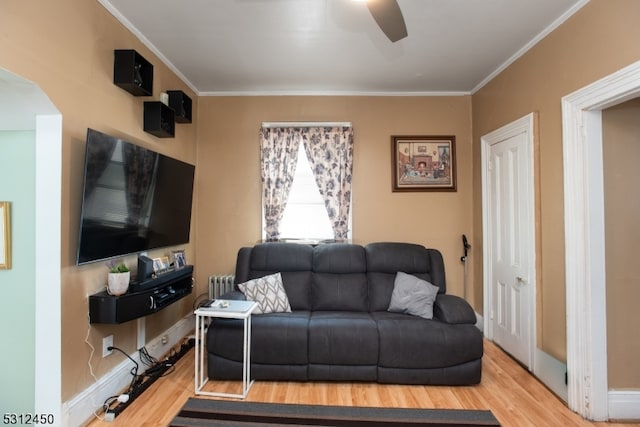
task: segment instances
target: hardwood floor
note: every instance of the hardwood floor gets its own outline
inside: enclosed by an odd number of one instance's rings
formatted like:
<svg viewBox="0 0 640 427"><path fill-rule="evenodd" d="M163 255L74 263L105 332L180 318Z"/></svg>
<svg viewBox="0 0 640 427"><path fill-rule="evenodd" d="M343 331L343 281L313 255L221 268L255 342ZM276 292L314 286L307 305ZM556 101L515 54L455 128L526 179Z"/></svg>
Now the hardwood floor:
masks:
<svg viewBox="0 0 640 427"><path fill-rule="evenodd" d="M494 344L485 340L485 355L483 359L483 375L481 385L465 387L383 385L366 383L309 383L287 382L255 382L246 401L304 404L420 408L478 409L490 409L503 426L576 426L627 427L640 425L629 423L594 423L586 421L568 409L565 404L529 373ZM193 349L176 364L175 371L155 383L112 422L97 420L90 422L89 427L116 426L132 426L145 427L166 426L177 413L188 398L194 396L194 351ZM206 385L218 391L238 392L238 383L214 382Z"/></svg>

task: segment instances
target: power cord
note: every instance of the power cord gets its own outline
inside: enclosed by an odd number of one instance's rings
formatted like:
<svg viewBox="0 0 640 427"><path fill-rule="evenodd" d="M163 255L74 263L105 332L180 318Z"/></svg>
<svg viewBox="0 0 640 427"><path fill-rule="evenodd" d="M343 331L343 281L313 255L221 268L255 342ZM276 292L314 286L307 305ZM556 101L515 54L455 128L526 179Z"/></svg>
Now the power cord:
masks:
<svg viewBox="0 0 640 427"><path fill-rule="evenodd" d="M89 340L91 332L91 325L89 311L87 314L88 323L88 327L86 335L84 340L91 350L87 363L91 377L93 378L96 383L98 383L98 379L93 369L92 364L92 359L95 352L95 348ZM94 409L93 413L94 417L102 421L106 421L106 419L102 417ZM92 394L91 399L93 409L97 406Z"/></svg>
<svg viewBox="0 0 640 427"><path fill-rule="evenodd" d="M113 396L107 399L103 405L103 410L105 414L104 421L110 422L115 419L116 413L112 411L110 407L114 401L118 401L120 403L127 403L129 400L129 394L122 394L118 396Z"/></svg>
<svg viewBox="0 0 640 427"><path fill-rule="evenodd" d="M129 401L131 393L136 387L138 383L139 375L138 377L139 364L123 350L117 347L110 346L106 349L110 351L114 350L121 353L131 361L134 365L130 371L132 378L128 391L118 396L112 396L105 400L103 404L104 415L104 420L109 422L114 420L117 413L110 406L116 401L123 404Z"/></svg>
<svg viewBox="0 0 640 427"><path fill-rule="evenodd" d="M116 347L108 347L108 350L115 350L123 354L133 362L135 366L130 370L133 377L130 386L126 392L118 396L112 396L104 402L103 407L105 414L104 421L113 421L117 415L125 409L136 398L158 379L172 373L175 369L175 362L183 356L195 344L189 340L182 344L179 352L172 351L164 361L159 361L149 354L145 347L139 348L140 360L143 365L148 367L144 373L138 375L139 364L124 351ZM117 400L117 405L113 407L112 406Z"/></svg>

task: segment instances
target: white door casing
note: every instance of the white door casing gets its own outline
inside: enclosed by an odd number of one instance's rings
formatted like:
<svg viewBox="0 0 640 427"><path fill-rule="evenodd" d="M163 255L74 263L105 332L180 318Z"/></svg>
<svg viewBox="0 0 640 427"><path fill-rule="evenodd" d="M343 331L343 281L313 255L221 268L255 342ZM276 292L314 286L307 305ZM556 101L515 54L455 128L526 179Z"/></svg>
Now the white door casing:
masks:
<svg viewBox="0 0 640 427"><path fill-rule="evenodd" d="M530 369L534 367L536 291L535 266L535 227L533 114L528 115L482 137L483 229L485 323L486 335Z"/></svg>
<svg viewBox="0 0 640 427"><path fill-rule="evenodd" d="M640 60L626 67L562 98L563 128L563 154L565 221L565 258L566 280L568 404L571 409L586 418L597 421L608 420L610 413L608 393L606 336L606 293L604 239L604 199L602 153L602 110L640 96ZM632 413L630 418L637 418L637 410Z"/></svg>
<svg viewBox="0 0 640 427"><path fill-rule="evenodd" d="M62 117L59 111L39 86L0 67L0 93L6 107L0 111L0 130L35 130L35 250L33 262L35 274L33 314L35 318L34 399L34 414L52 414L56 421L61 420L61 269L61 231Z"/></svg>

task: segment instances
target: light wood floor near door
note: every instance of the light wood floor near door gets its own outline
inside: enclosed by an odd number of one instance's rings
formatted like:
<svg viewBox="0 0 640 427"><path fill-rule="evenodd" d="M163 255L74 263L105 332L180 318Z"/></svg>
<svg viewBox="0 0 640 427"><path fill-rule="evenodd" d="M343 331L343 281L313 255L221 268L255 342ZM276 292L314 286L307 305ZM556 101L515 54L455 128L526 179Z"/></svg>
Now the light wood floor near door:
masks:
<svg viewBox="0 0 640 427"><path fill-rule="evenodd" d="M485 340L485 352L481 385L469 387L418 386L386 385L363 383L335 383L255 382L246 401L303 404L413 408L474 409L490 409L503 426L582 426L621 427L640 426L640 424L622 423L593 423L586 421L568 409L563 402L498 347ZM95 419L89 427L118 426L131 426L144 427L167 426L189 397L194 397L194 352L192 348L177 364L174 372L156 382L113 421L109 423ZM210 385L218 391L238 392L236 383L215 382Z"/></svg>

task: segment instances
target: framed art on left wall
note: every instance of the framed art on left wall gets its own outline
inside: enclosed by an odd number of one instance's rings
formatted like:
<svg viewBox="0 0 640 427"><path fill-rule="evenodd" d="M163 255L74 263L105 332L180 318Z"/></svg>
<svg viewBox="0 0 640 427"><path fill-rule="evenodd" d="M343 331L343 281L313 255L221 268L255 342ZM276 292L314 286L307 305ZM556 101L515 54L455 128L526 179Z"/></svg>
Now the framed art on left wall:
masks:
<svg viewBox="0 0 640 427"><path fill-rule="evenodd" d="M0 201L0 269L11 269L11 242L10 229L11 231L10 222L10 202L4 201Z"/></svg>

